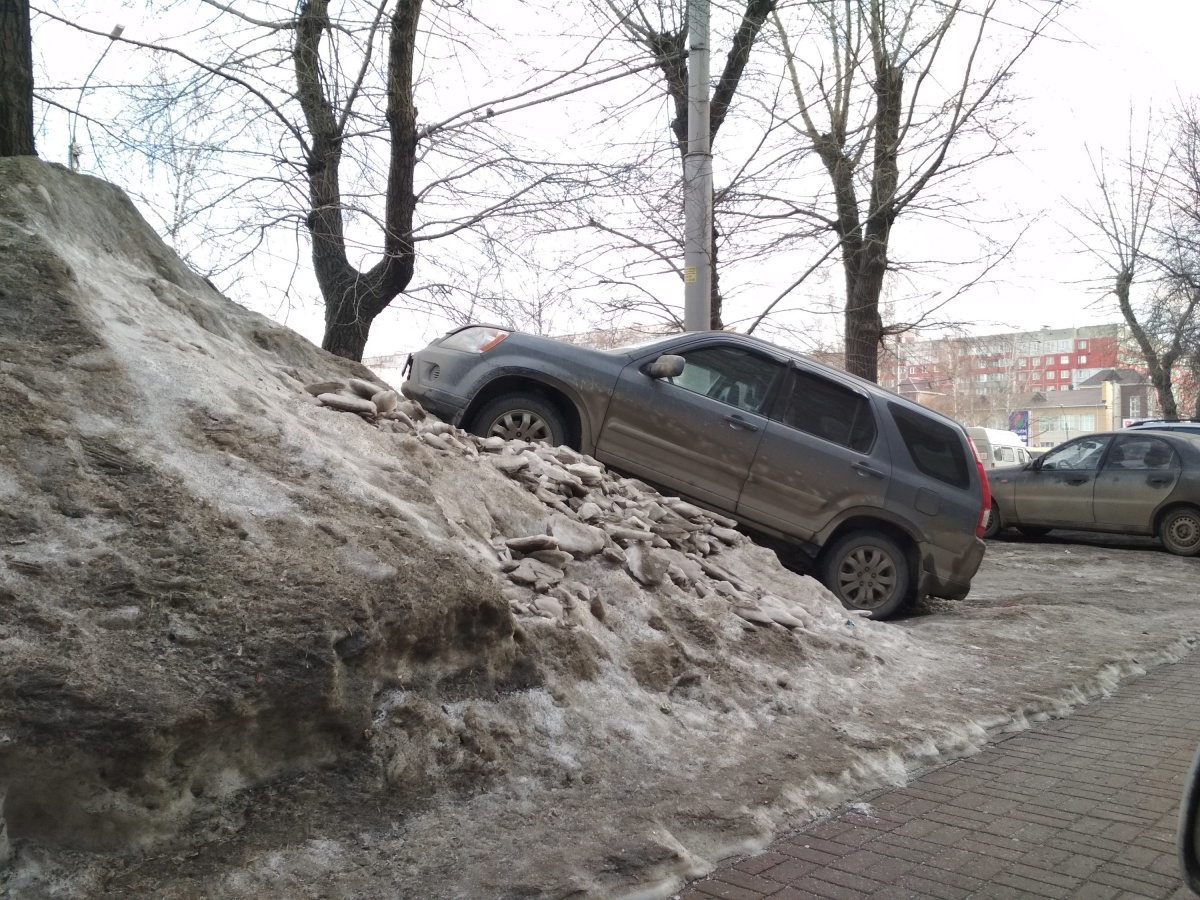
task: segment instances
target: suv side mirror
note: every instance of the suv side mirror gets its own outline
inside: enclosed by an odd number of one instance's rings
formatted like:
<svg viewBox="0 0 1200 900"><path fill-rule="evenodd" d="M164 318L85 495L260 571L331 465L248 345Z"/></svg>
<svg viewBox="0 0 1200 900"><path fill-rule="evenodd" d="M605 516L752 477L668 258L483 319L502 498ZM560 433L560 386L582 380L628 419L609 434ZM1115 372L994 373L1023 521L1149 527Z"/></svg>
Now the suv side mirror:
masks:
<svg viewBox="0 0 1200 900"><path fill-rule="evenodd" d="M1187 776L1181 799L1177 839L1178 854L1183 877L1193 891L1200 894L1200 750L1199 748Z"/></svg>
<svg viewBox="0 0 1200 900"><path fill-rule="evenodd" d="M642 371L651 378L672 378L683 374L686 362L683 356L665 354L643 367Z"/></svg>

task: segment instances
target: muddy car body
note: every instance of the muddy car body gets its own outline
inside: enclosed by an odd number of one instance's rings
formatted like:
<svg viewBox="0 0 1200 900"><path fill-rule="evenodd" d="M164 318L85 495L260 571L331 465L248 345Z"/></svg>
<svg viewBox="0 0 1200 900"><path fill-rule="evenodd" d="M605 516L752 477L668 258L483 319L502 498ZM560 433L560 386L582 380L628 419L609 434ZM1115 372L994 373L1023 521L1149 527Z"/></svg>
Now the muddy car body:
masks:
<svg viewBox="0 0 1200 900"><path fill-rule="evenodd" d="M724 332L682 333L636 346L604 351L484 326L469 326L446 335L412 356L404 393L449 422L478 434L565 443L616 469L732 517L748 528L799 549L815 566L815 573L846 604L881 618L895 613L916 596L965 597L984 550L978 536L986 482L961 425L876 386L758 339Z"/></svg>
<svg viewBox="0 0 1200 900"><path fill-rule="evenodd" d="M1128 429L1116 432L1087 435L1061 444L1027 465L994 469L989 473L993 507L986 534L991 537L1004 527L1014 527L1031 537L1038 537L1056 528L1160 537L1167 550L1182 556L1200 555L1200 437L1176 430Z"/></svg>

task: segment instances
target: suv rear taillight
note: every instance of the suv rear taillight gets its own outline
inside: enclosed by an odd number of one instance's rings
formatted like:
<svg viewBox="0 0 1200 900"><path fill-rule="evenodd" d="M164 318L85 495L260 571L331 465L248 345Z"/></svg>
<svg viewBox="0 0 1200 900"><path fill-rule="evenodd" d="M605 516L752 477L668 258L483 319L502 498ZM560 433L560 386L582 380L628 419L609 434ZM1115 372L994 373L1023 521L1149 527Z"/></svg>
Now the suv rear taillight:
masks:
<svg viewBox="0 0 1200 900"><path fill-rule="evenodd" d="M982 506L977 526L976 536L982 538L986 529L988 516L991 511L991 500L990 487L985 468L972 439L968 436L968 440L974 457L982 488Z"/></svg>

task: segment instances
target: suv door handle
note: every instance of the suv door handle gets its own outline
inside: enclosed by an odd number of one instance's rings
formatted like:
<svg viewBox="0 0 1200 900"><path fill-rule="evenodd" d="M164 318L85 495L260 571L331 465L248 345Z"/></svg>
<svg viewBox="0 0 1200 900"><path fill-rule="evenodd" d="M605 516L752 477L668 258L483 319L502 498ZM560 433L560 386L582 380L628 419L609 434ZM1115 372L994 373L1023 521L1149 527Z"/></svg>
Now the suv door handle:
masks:
<svg viewBox="0 0 1200 900"><path fill-rule="evenodd" d="M731 427L748 431L755 432L759 430L757 425L747 421L740 416L735 414L731 414L724 417L724 420L729 423Z"/></svg>
<svg viewBox="0 0 1200 900"><path fill-rule="evenodd" d="M1070 476L1064 479L1067 484L1076 485L1081 485L1086 483L1090 480L1090 476L1078 475Z"/></svg>
<svg viewBox="0 0 1200 900"><path fill-rule="evenodd" d="M1166 476L1161 475L1157 476L1150 476L1148 479L1148 483L1152 485L1165 485L1170 483L1174 479L1170 476Z"/></svg>
<svg viewBox="0 0 1200 900"><path fill-rule="evenodd" d="M884 478L884 473L861 461L852 462L852 467L858 472L863 475Z"/></svg>

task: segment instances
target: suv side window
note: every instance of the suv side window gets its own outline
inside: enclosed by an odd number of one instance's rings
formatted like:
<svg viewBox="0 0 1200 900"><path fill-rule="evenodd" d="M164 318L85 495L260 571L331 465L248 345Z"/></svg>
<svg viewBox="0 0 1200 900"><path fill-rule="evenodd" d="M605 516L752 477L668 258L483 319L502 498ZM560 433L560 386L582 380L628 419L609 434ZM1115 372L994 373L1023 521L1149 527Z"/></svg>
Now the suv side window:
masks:
<svg viewBox="0 0 1200 900"><path fill-rule="evenodd" d="M857 392L815 374L795 368L791 386L779 417L783 424L862 453L867 453L874 442L877 428L869 401Z"/></svg>
<svg viewBox="0 0 1200 900"><path fill-rule="evenodd" d="M966 489L970 484L968 461L961 437L954 429L943 423L894 403L888 403L889 410L911 458L917 469L924 474L955 487Z"/></svg>
<svg viewBox="0 0 1200 900"><path fill-rule="evenodd" d="M683 374L671 380L673 384L752 413L760 413L772 383L782 366L775 361L737 347L703 347L681 353L686 362Z"/></svg>

